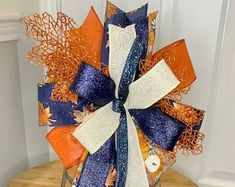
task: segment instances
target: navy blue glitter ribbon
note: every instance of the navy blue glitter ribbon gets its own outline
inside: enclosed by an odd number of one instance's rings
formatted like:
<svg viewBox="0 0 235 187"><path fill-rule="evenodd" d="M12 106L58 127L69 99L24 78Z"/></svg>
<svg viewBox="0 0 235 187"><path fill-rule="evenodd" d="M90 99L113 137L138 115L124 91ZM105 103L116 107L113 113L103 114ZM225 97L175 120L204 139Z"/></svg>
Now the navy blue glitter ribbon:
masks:
<svg viewBox="0 0 235 187"><path fill-rule="evenodd" d="M113 102L113 111L120 113L120 117L119 126L116 132L116 159L117 175L115 187L124 187L126 182L128 161L128 131L126 111L124 107L129 91L129 86L133 80L139 60L142 54L143 46L139 37L138 36L133 45L129 54L123 71L118 89L118 98L115 98L114 91L115 93L115 87L112 80L94 68L87 64L82 64L79 72L76 77L71 89L91 102L102 105L104 105L111 101ZM180 122L171 118L158 110L152 110L152 108L140 110L137 109L129 110L132 115L138 122L140 127L147 136L155 143L168 150L172 150L176 143L185 126ZM80 177L78 183L77 187L87 187L86 183L81 181L92 181L92 186L103 187L104 185L104 180L107 174L107 170L110 166L113 157L104 157L105 153L102 152L109 150L109 154L113 155L115 149L109 148L105 144L106 150L102 147L98 150L99 154L88 155ZM103 172L93 173L97 170L98 172L100 166L97 160L106 166L102 168ZM111 138L114 138L114 134Z"/></svg>
<svg viewBox="0 0 235 187"><path fill-rule="evenodd" d="M98 104L96 105L102 106L112 101L114 97L115 93L115 84L112 79L111 79L93 67L85 63L82 63L73 83L70 89L77 93L84 98L85 98L93 103Z"/></svg>
<svg viewBox="0 0 235 187"><path fill-rule="evenodd" d="M117 100L113 100L113 111L117 112L121 111L120 119L120 123L116 133L117 135L117 175L115 187L125 186L127 174L128 158L128 133L127 120L126 111L123 105L125 103L129 93L129 86L133 80L143 49L143 46L139 37L137 37L128 56L123 72L121 78L118 90L119 103L119 107L115 107L117 106ZM121 109L119 110L116 109Z"/></svg>
<svg viewBox="0 0 235 187"><path fill-rule="evenodd" d="M142 20L135 24L136 34L140 39L141 43L143 47L143 50L141 55L141 59L145 59L147 51L148 45L148 18L146 18ZM136 71L138 69L137 67Z"/></svg>
<svg viewBox="0 0 235 187"><path fill-rule="evenodd" d="M148 25L148 18L146 18L142 20L136 24L135 25L136 33L137 35L140 39L142 46L144 47L141 55L141 59L145 59L146 57L148 45L148 34L149 30ZM140 75L140 71L139 68L136 68L136 71L135 80L138 79L139 75ZM138 64L139 66L139 63Z"/></svg>
<svg viewBox="0 0 235 187"><path fill-rule="evenodd" d="M156 144L169 151L172 151L175 146L175 145L186 126L181 122L171 117L164 113L158 108L150 108L152 107L145 109L136 109L128 110L138 123L138 125L143 132Z"/></svg>
<svg viewBox="0 0 235 187"><path fill-rule="evenodd" d="M104 186L109 169L113 159L114 159L115 147L115 139L113 135L97 152L92 155L88 155L83 167L81 175L77 184L75 185L78 187L104 187Z"/></svg>

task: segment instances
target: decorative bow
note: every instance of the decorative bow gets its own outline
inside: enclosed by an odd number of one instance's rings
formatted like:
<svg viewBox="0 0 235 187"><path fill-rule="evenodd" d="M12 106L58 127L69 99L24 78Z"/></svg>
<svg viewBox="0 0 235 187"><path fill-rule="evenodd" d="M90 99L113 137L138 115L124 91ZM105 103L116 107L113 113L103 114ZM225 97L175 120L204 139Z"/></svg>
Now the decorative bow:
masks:
<svg viewBox="0 0 235 187"><path fill-rule="evenodd" d="M147 109L179 85L179 81L175 76L167 65L163 59L150 70L140 78L134 82L132 82L142 53L143 47L140 40L136 35L135 26L131 25L123 28L109 24L109 45L110 51L109 66L110 78L106 76L88 64L82 64L73 84L71 89L86 99L98 105L103 106L88 117L73 133L73 134L79 141L90 153L87 158L77 186L98 186L103 186L111 161L114 157L115 153L114 143L116 143L116 157L117 173L116 186L126 186L145 187L149 186L142 156L140 150L135 123L134 123L130 113L138 120L138 116L145 116L146 119L156 120L161 115L158 110ZM139 124L140 127L147 136L156 143L168 150L172 150L185 126L169 118L166 122L167 124L163 125L158 129L159 123L153 123ZM168 132L161 134L166 137L157 136L157 130ZM139 109L137 113L129 109Z"/></svg>
<svg viewBox="0 0 235 187"><path fill-rule="evenodd" d="M97 186L95 187L114 186L118 187L131 186L144 187L154 185L164 171L175 163L176 152L197 155L202 152L202 141L204 137L203 133L199 132L205 112L190 106L180 103L181 95L187 93L196 77L184 39L174 42L153 54L153 48L155 37L155 22L157 13L153 12L147 16L148 4L130 12L125 12L107 1L105 23L101 23L93 7L80 27L77 27L73 19L60 12L55 20L48 12L41 15L35 14L25 18L27 36L40 42L26 55L30 62L47 68L46 78L38 85L39 122L40 126L56 126L48 134L46 139L54 149L67 169L78 165L73 185L78 187ZM89 150L90 154L84 149L83 145ZM109 24L119 25L121 28ZM146 175L145 170L148 176L148 182Z"/></svg>

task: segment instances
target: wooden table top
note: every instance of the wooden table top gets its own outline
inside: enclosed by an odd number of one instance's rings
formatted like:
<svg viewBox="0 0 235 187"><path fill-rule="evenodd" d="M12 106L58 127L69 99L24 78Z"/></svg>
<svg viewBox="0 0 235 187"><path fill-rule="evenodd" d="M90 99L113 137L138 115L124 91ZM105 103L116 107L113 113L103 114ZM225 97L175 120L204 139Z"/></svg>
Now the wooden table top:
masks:
<svg viewBox="0 0 235 187"><path fill-rule="evenodd" d="M23 173L15 178L9 183L8 187L60 187L63 171L63 166L61 162L59 161L53 161L33 168ZM169 169L161 178L161 186L164 187L197 187L197 185L187 178L178 172L172 169ZM71 169L69 172L72 177L72 173L74 173L74 169ZM67 181L66 187L71 187L71 186Z"/></svg>

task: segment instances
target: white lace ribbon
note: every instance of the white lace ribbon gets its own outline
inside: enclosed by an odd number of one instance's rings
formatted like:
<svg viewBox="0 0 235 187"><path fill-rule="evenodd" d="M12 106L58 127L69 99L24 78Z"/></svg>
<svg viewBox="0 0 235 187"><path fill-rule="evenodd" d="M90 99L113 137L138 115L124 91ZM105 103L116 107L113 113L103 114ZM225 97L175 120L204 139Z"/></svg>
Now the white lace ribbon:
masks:
<svg viewBox="0 0 235 187"><path fill-rule="evenodd" d="M127 109L142 109L147 108L166 95L172 90L180 84L178 80L167 65L164 60L161 60L148 72L136 81L131 84L129 88L129 94L126 102L124 106L127 112L128 132L128 167L126 187L147 187L149 186L143 159L141 153L136 128L134 123ZM110 103L99 109L89 116L81 125L77 127L73 134L84 147L92 154L96 152L114 133L118 129L120 114L112 111L112 101ZM117 86L119 84L124 66L132 45L136 37L135 26L131 25L124 28L112 25L109 25L109 35L110 55L109 66L110 76ZM116 98L118 92L116 88Z"/></svg>

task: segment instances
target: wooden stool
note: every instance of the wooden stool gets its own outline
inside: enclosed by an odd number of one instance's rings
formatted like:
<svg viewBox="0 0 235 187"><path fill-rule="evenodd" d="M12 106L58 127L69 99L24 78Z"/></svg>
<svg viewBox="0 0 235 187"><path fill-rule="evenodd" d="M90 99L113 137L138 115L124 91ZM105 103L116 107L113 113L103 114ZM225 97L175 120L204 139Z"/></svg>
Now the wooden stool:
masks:
<svg viewBox="0 0 235 187"><path fill-rule="evenodd" d="M63 173L63 166L61 162L59 161L53 161L33 168L23 173L15 178L9 183L8 187L60 187ZM178 172L172 169L169 169L161 178L161 186L164 187L197 187L197 185L187 178ZM75 169L72 169L68 171L72 177ZM68 181L65 186L67 187L71 187L71 186Z"/></svg>

